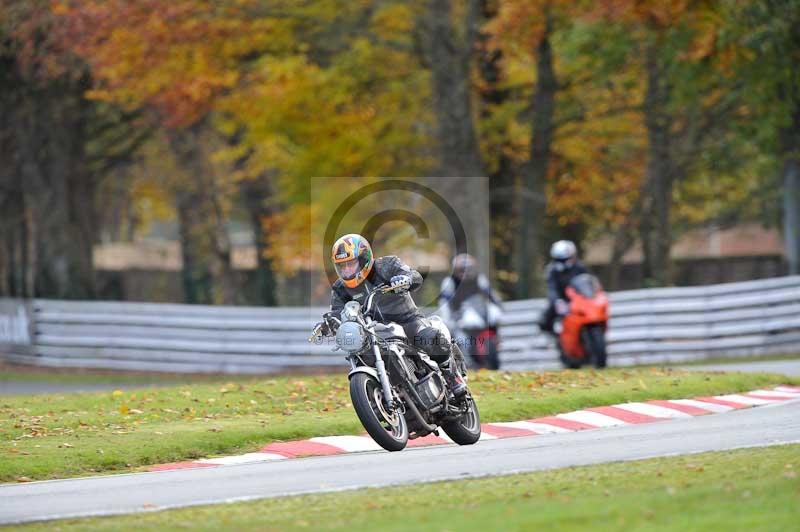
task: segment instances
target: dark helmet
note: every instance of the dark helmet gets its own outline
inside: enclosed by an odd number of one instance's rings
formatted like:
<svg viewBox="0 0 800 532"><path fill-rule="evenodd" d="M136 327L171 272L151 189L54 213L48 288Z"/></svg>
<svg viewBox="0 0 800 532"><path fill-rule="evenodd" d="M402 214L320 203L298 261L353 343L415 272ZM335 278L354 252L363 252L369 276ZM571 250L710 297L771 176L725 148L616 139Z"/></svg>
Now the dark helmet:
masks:
<svg viewBox="0 0 800 532"><path fill-rule="evenodd" d="M478 270L476 258L468 254L465 253L454 256L452 263L453 276L460 281L466 279L472 279L477 277Z"/></svg>

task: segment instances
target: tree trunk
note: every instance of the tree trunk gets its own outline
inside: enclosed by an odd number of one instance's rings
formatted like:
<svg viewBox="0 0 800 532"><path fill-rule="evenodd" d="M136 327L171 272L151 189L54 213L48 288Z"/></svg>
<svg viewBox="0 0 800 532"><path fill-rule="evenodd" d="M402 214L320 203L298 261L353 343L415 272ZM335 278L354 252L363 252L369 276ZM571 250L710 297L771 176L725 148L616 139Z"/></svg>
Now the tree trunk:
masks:
<svg viewBox="0 0 800 532"><path fill-rule="evenodd" d="M784 183L784 232L785 246L790 275L800 275L800 158L793 157L786 160L783 171Z"/></svg>
<svg viewBox="0 0 800 532"><path fill-rule="evenodd" d="M484 175L474 121L471 94L470 69L477 33L479 18L480 0L467 0L463 24L455 24L450 0L428 0L424 15L418 19L423 57L432 74L432 90L437 123L438 175L447 179L440 189L454 192L445 196L457 212L466 232L466 251L476 256L482 270L488 272L491 268L489 197L489 187Z"/></svg>
<svg viewBox="0 0 800 532"><path fill-rule="evenodd" d="M536 49L537 65L537 81L532 100L533 114L531 144L529 161L523 166L522 216L518 238L518 246L516 269L519 276L517 287L517 298L526 298L541 291L541 282L543 235L546 205L546 179L549 168L553 135L553 119L555 111L555 100L558 84L553 62L553 56L550 40L552 25L551 17L548 13L544 31Z"/></svg>
<svg viewBox="0 0 800 532"><path fill-rule="evenodd" d="M209 229L214 257L212 272L215 282L215 303L234 304L240 302L239 280L233 264L232 249L232 244L226 227L227 219L221 203L223 199L222 194L217 184L215 175L211 174L204 179L200 176L198 180L207 192L206 197L209 204L212 217L210 221L211 225Z"/></svg>
<svg viewBox="0 0 800 532"><path fill-rule="evenodd" d="M202 148L199 137L202 125L198 124L184 130L168 132L170 147L185 175L180 185L174 190L179 215L182 255L184 260L183 275L186 301L228 304L236 304L239 300L238 280L232 264L231 245L225 224L226 218L220 203L220 192L217 188L214 172ZM197 283L211 285L201 288L196 287Z"/></svg>
<svg viewBox="0 0 800 532"><path fill-rule="evenodd" d="M784 161L783 165L784 203L783 207L784 235L786 255L791 276L800 274L800 106L794 111L791 124L782 131L781 140Z"/></svg>
<svg viewBox="0 0 800 532"><path fill-rule="evenodd" d="M431 70L432 75L434 106L437 117L437 141L439 153L439 175L447 177L482 176L482 166L473 119L470 84L470 63L475 40L475 26L477 22L477 0L469 0L462 32L454 25L451 0L428 0L426 17L421 20L425 59Z"/></svg>
<svg viewBox="0 0 800 532"><path fill-rule="evenodd" d="M608 285L606 288L610 291L619 289L624 256L631 248L635 242L635 223L631 215L626 222L615 231L608 271Z"/></svg>
<svg viewBox="0 0 800 532"><path fill-rule="evenodd" d="M20 78L22 95L13 118L16 137L15 153L18 158L18 176L24 208L18 215L19 223L23 222L27 235L19 237L22 245L20 273L29 296L77 299L92 299L95 293L92 251L95 231L94 200L95 184L85 164L86 124L89 103L83 97L88 85L88 79L58 79L36 87Z"/></svg>
<svg viewBox="0 0 800 532"><path fill-rule="evenodd" d="M645 284L663 286L672 283L672 270L671 255L672 235L670 217L672 202L673 185L676 177L676 166L671 154L671 116L667 107L670 95L670 90L663 63L658 56L658 49L654 44L646 49L646 64L647 84L644 102L644 120L648 136L648 157L642 197L642 213L640 226L643 254L643 275Z"/></svg>
<svg viewBox="0 0 800 532"><path fill-rule="evenodd" d="M204 244L198 233L197 206L201 201L192 191L186 189L174 192L175 204L178 216L179 233L182 263L181 275L185 302L191 304L209 304L213 302L211 290L211 277L210 268L205 259L208 255L203 252Z"/></svg>
<svg viewBox="0 0 800 532"><path fill-rule="evenodd" d="M495 275L495 281L499 283L502 292L510 296L513 292L514 253L516 243L508 236L515 234L519 211L515 185L514 165L504 148L509 145L506 140L502 146L489 146L496 158L496 168L489 173L490 197L490 215L492 223L492 240L491 249ZM492 34L481 30L477 37L478 69L484 88L480 93L480 116L484 119L489 119L493 108L501 105L509 99L509 90L501 87L502 73L502 49L491 47ZM482 16L484 23L497 17L499 4L494 0L482 0L481 5Z"/></svg>
<svg viewBox="0 0 800 532"><path fill-rule="evenodd" d="M270 185L268 176L262 175L255 179L246 179L240 183L240 194L248 212L254 237L257 259L256 283L259 303L268 306L277 306L276 289L276 280L271 259L267 256L266 237L263 227L263 220L275 212L269 202L273 194Z"/></svg>

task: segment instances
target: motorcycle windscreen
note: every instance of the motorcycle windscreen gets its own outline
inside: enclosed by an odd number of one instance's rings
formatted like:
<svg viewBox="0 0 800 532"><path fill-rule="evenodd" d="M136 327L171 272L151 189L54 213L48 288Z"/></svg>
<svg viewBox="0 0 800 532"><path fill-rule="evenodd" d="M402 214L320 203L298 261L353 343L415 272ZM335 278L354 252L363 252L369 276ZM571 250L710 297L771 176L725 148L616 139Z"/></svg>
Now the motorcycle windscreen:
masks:
<svg viewBox="0 0 800 532"><path fill-rule="evenodd" d="M597 293L602 289L598 279L594 276L589 274L582 274L575 277L570 281L570 285L577 293L586 298L594 298Z"/></svg>

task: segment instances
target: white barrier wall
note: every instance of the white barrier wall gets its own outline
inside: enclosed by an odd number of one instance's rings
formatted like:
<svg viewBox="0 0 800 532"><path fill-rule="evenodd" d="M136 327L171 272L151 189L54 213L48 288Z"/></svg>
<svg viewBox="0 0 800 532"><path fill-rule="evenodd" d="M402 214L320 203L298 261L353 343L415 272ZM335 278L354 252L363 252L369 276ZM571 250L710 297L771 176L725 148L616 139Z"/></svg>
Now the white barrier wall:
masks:
<svg viewBox="0 0 800 532"><path fill-rule="evenodd" d="M25 308L33 333L25 349L2 349L1 356L9 361L43 366L186 372L262 373L302 366L344 366L342 354L331 352L331 344L309 344L306 337L325 308L304 308L226 307L119 302L32 301L0 300L8 316L23 316L13 305ZM610 365L696 360L721 355L759 355L800 352L800 276L710 286L637 290L610 294L612 316L608 333ZM534 324L545 303L540 299L507 302L501 330L501 363L506 370L557 367L552 340L539 332Z"/></svg>
<svg viewBox="0 0 800 532"><path fill-rule="evenodd" d="M724 355L762 355L800 352L800 276L696 287L648 289L610 293L610 319L608 337L610 364L617 365L689 361ZM536 332L531 334L531 322L537 318L546 303L542 300L525 300L506 303L506 314L501 334L503 342L502 354L503 366L509 369L547 367L556 355L550 339Z"/></svg>

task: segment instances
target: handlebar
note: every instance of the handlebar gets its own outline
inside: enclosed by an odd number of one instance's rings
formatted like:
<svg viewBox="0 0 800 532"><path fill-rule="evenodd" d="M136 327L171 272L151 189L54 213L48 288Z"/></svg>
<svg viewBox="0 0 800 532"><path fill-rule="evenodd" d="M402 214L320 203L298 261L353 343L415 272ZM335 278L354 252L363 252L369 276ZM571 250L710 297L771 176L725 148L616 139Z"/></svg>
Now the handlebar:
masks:
<svg viewBox="0 0 800 532"><path fill-rule="evenodd" d="M318 323L314 328L311 335L309 337L307 342L312 343L318 338L322 335L322 331L323 325L322 323Z"/></svg>
<svg viewBox="0 0 800 532"><path fill-rule="evenodd" d="M377 286L368 293L363 308L364 314L367 314L371 309L374 297L377 294L385 294L394 291L393 286L382 284ZM324 325L327 324L329 319L333 319L339 321L328 314L325 314L324 321L316 325L308 339L308 342L313 342L322 335Z"/></svg>
<svg viewBox="0 0 800 532"><path fill-rule="evenodd" d="M364 306L364 314L366 315L371 311L374 298L375 294L383 294L391 292L394 290L390 285L382 284L383 285L376 286L373 290L369 292L366 300Z"/></svg>

